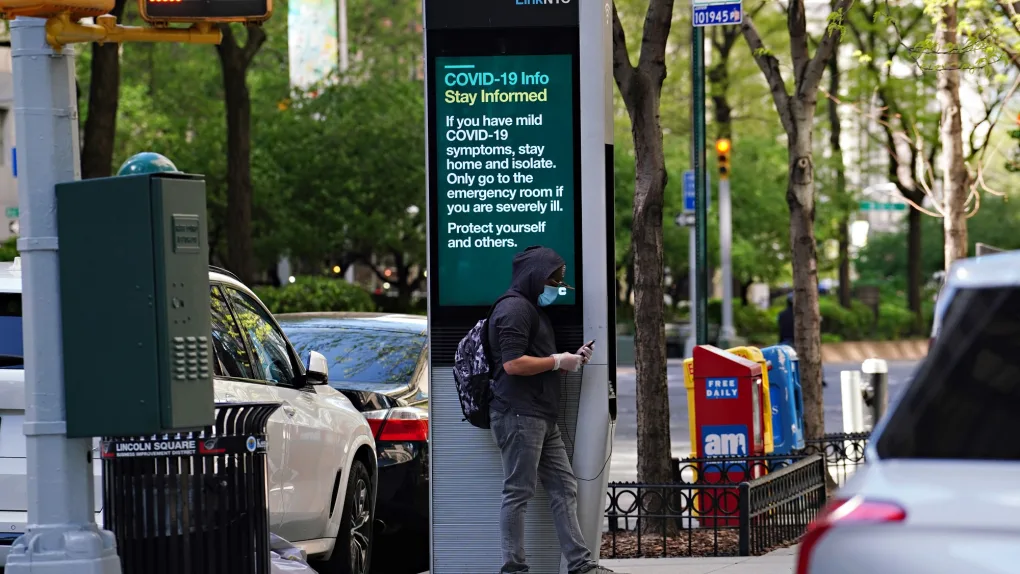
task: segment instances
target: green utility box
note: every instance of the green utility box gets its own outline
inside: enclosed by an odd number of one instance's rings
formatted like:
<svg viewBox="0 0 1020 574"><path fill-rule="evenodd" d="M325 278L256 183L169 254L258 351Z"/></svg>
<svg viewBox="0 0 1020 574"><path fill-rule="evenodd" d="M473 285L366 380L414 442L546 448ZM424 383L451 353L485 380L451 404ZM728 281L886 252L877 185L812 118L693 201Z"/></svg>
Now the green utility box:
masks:
<svg viewBox="0 0 1020 574"><path fill-rule="evenodd" d="M77 181L56 186L67 437L135 436L205 427L214 423L214 407L208 264L206 197L203 177L174 173L158 173Z"/></svg>

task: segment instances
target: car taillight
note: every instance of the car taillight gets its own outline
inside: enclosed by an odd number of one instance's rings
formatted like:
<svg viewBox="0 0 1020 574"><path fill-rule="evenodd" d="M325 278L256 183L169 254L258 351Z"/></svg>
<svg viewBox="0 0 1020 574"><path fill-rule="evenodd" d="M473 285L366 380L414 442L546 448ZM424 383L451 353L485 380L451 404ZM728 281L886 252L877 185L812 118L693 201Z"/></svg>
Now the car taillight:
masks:
<svg viewBox="0 0 1020 574"><path fill-rule="evenodd" d="M831 502L823 508L809 526L799 546L796 574L808 574L811 556L821 537L830 529L840 525L858 523L880 523L901 522L905 520L906 514L904 509L893 503L877 501L869 501L859 497L847 499L838 499Z"/></svg>
<svg viewBox="0 0 1020 574"><path fill-rule="evenodd" d="M414 407L397 407L392 409L363 412L377 441L404 442L419 442L426 441L428 437L428 412Z"/></svg>

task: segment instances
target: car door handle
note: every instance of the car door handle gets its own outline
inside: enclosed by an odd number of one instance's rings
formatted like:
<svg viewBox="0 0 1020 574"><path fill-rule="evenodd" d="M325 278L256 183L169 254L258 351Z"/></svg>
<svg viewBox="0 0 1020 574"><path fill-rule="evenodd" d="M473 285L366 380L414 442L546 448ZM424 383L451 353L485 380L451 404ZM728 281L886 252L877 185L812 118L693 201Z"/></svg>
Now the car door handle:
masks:
<svg viewBox="0 0 1020 574"><path fill-rule="evenodd" d="M282 408L287 415L291 417L295 416L296 410L294 407L288 405L284 405Z"/></svg>

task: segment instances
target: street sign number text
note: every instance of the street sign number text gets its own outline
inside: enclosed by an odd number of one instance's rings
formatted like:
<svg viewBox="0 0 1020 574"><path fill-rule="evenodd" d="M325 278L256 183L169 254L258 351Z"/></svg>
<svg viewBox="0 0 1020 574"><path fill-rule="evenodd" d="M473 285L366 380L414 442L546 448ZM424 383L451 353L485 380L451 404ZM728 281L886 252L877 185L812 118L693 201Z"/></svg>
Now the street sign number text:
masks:
<svg viewBox="0 0 1020 574"><path fill-rule="evenodd" d="M742 23L742 2L738 0L693 0L693 26L698 27L720 25L733 25Z"/></svg>

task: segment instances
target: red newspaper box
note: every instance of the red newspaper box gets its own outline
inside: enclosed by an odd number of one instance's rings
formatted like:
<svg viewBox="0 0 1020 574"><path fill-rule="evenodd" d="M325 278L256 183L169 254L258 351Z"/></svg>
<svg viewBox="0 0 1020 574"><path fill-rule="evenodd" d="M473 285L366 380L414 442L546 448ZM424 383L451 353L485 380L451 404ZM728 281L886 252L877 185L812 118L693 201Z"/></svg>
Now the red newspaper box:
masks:
<svg viewBox="0 0 1020 574"><path fill-rule="evenodd" d="M763 397L761 364L711 346L704 345L694 348L694 405L697 442L694 446L698 459L712 458L711 462L699 463L699 484L735 485L763 474L762 465L751 463L748 458L765 455L763 433L764 425L762 410ZM734 488L706 488L699 493L697 508L703 526L734 526L738 524L738 491Z"/></svg>

